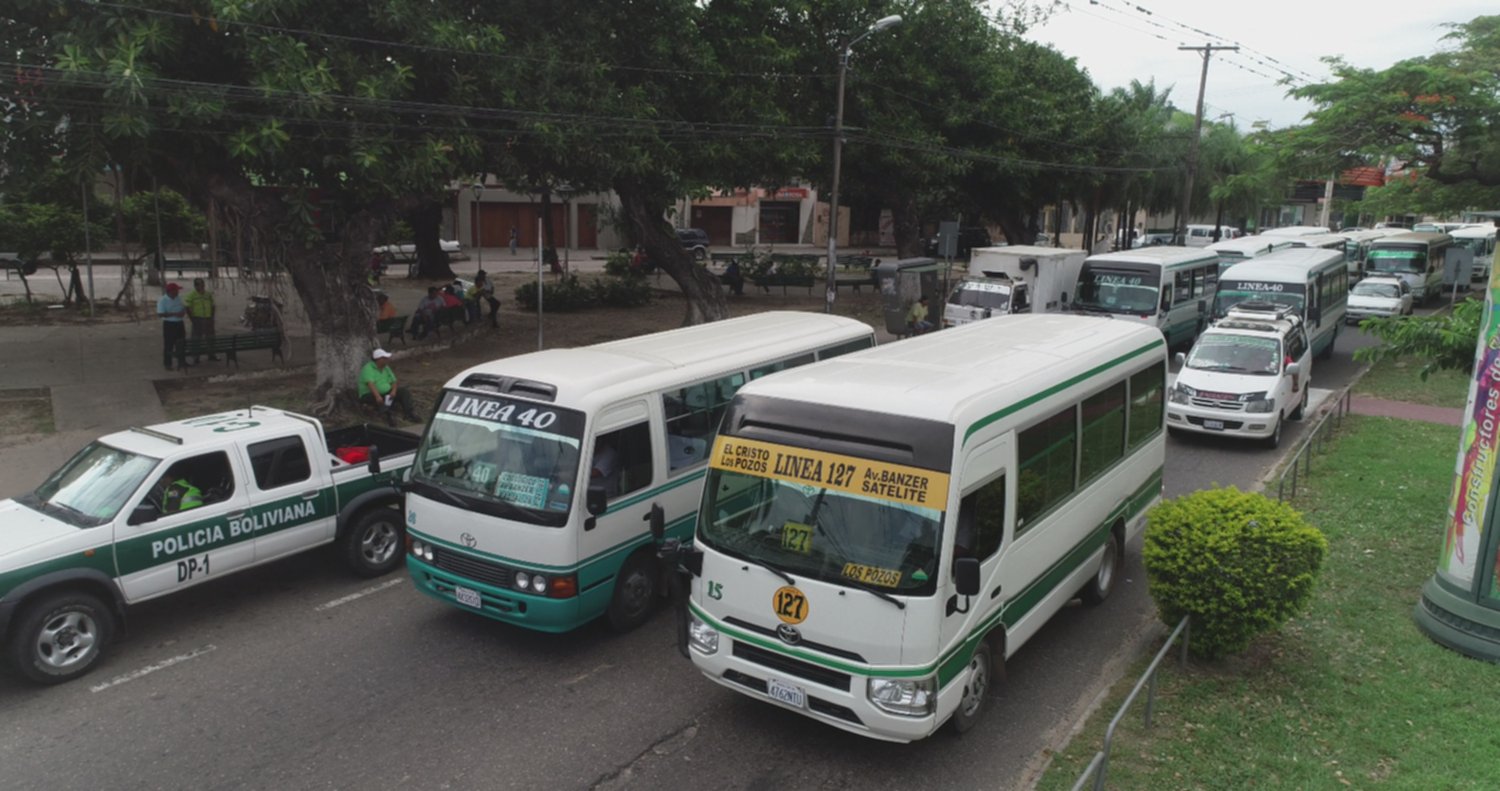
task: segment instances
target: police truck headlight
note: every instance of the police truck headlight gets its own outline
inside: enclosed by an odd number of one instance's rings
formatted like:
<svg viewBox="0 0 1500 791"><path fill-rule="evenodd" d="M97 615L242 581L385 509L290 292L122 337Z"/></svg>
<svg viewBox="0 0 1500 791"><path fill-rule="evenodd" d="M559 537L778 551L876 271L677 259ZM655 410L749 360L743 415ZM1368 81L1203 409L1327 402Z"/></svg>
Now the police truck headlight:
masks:
<svg viewBox="0 0 1500 791"><path fill-rule="evenodd" d="M932 713L935 702L933 677L919 679L900 679L870 678L868 682L868 697L873 705L885 712L902 716L917 717L927 716Z"/></svg>
<svg viewBox="0 0 1500 791"><path fill-rule="evenodd" d="M705 655L711 655L717 652L719 645L719 633L705 622L700 619L693 613L689 612L688 617L688 633L689 643L692 648Z"/></svg>
<svg viewBox="0 0 1500 791"><path fill-rule="evenodd" d="M514 576L513 581L515 588L521 591L529 590L531 583L530 575L522 571L517 571Z"/></svg>
<svg viewBox="0 0 1500 791"><path fill-rule="evenodd" d="M1274 411L1275 405L1274 399L1260 399L1247 402L1245 411L1248 413L1270 413Z"/></svg>

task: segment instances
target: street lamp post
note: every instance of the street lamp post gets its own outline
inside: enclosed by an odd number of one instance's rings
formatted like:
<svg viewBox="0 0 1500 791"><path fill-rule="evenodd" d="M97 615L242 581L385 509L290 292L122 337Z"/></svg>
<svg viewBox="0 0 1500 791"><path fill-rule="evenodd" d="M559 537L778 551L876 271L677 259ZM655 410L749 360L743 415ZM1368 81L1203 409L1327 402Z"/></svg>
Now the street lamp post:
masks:
<svg viewBox="0 0 1500 791"><path fill-rule="evenodd" d="M473 212L477 262L477 269L483 271L482 258L482 208L481 197L485 186L480 182L476 182L471 187L473 195L475 208Z"/></svg>
<svg viewBox="0 0 1500 791"><path fill-rule="evenodd" d="M836 296L836 273L837 216L841 161L843 109L847 67L853 46L871 34L898 24L902 21L901 15L891 15L877 20L870 28L846 44L841 53L838 76L836 109L833 136L833 169L829 203L830 213L828 226L825 311L831 313Z"/></svg>

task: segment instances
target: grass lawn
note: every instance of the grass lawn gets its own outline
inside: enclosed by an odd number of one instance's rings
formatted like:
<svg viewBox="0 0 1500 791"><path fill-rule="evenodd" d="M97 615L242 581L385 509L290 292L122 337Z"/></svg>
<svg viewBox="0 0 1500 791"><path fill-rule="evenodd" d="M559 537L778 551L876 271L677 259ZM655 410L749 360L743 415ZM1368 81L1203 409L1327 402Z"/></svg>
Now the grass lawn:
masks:
<svg viewBox="0 0 1500 791"><path fill-rule="evenodd" d="M1465 407L1468 392L1469 378L1466 373L1454 371L1434 371L1425 382L1418 376L1423 363L1410 358L1390 361L1384 361L1372 367L1355 388L1355 394L1425 405L1461 408Z"/></svg>
<svg viewBox="0 0 1500 791"><path fill-rule="evenodd" d="M49 392L46 388L0 389L0 448L24 444L40 435L54 433L55 427Z"/></svg>
<svg viewBox="0 0 1500 791"><path fill-rule="evenodd" d="M1171 657L1162 667L1153 729L1141 727L1141 700L1121 723L1109 762L1108 787L1126 789L1358 788L1441 789L1493 789L1500 786L1500 666L1467 659L1430 641L1416 629L1411 616L1421 585L1434 571L1453 471L1457 428L1355 415L1319 461L1297 506L1329 537L1329 557L1310 608L1281 631L1258 640L1246 654L1211 664L1195 661L1184 672ZM1038 787L1067 790L1102 743L1103 730L1145 665L1143 660L1053 763Z"/></svg>

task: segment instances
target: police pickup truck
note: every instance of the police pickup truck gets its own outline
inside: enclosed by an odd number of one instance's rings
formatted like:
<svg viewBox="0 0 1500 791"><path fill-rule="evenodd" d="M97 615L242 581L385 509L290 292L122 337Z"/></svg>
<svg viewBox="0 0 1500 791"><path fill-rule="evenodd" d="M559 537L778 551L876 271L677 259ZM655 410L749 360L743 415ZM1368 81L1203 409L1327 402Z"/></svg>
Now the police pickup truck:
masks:
<svg viewBox="0 0 1500 791"><path fill-rule="evenodd" d="M375 576L394 570L403 557L400 481L411 464L420 438L408 433L365 425L325 432L317 419L260 406L117 432L90 443L30 494L0 502L0 628L7 665L25 679L46 685L69 680L93 669L122 624L125 606L170 593L330 542L357 576Z"/></svg>

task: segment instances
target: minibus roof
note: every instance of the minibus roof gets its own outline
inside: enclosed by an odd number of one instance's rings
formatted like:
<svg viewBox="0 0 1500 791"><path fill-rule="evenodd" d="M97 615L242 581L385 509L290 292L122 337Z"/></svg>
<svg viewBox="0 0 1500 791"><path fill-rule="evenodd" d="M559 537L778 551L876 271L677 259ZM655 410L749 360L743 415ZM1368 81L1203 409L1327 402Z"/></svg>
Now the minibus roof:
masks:
<svg viewBox="0 0 1500 791"><path fill-rule="evenodd" d="M1404 232L1375 240L1371 246L1380 246L1390 244L1429 244L1444 241L1451 241L1451 237L1448 233L1434 232Z"/></svg>
<svg viewBox="0 0 1500 791"><path fill-rule="evenodd" d="M846 355L814 365L795 368L746 385L741 394L843 406L851 409L936 420L956 425L962 431L985 416L1023 406L1073 385L1087 390L1094 387L1088 380L1116 365L1153 352L1164 355L1162 333L1152 325L1100 316L1053 314L1016 314L992 318ZM881 426L872 424L868 430L877 437Z"/></svg>
<svg viewBox="0 0 1500 791"><path fill-rule="evenodd" d="M1330 228L1319 226L1285 226L1287 227L1272 228L1261 231L1261 235L1274 236L1294 236L1324 235L1330 232Z"/></svg>
<svg viewBox="0 0 1500 791"><path fill-rule="evenodd" d="M1258 235L1253 235L1222 241L1209 245L1207 249L1216 252L1225 252L1246 253L1258 255L1267 252L1268 248L1279 249L1290 246L1291 242L1287 237L1269 237Z"/></svg>
<svg viewBox="0 0 1500 791"><path fill-rule="evenodd" d="M1232 281L1305 282L1309 272L1322 266L1345 261L1342 250L1309 247L1305 248L1289 248L1247 260L1232 267L1221 276L1220 281Z"/></svg>
<svg viewBox="0 0 1500 791"><path fill-rule="evenodd" d="M1085 263L1106 263L1110 262L1143 264L1170 265L1215 259L1215 255L1206 248L1173 246L1152 246L1135 249L1098 254L1087 258Z"/></svg>
<svg viewBox="0 0 1500 791"><path fill-rule="evenodd" d="M1474 225L1453 230L1448 234L1454 238L1480 238L1495 237L1497 234L1497 228L1493 225Z"/></svg>

